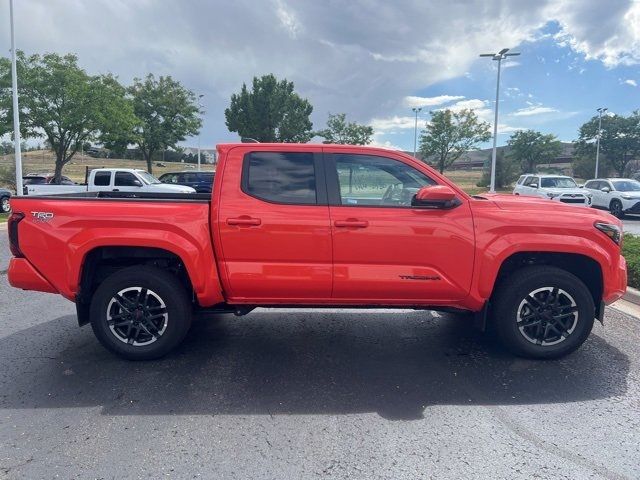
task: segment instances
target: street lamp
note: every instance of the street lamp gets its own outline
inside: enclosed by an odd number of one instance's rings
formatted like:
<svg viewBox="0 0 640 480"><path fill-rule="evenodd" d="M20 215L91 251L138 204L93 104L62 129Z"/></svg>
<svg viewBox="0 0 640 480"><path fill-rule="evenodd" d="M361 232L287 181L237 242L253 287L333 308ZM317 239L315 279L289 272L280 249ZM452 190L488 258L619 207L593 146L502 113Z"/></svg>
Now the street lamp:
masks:
<svg viewBox="0 0 640 480"><path fill-rule="evenodd" d="M602 116L609 108L603 107L598 107L597 110L599 118L598 124L597 143L596 155L595 170L595 177L593 178L598 178L599 160L600 140L602 132L601 124Z"/></svg>
<svg viewBox="0 0 640 480"><path fill-rule="evenodd" d="M505 48L496 53L480 54L480 57L491 57L493 60L498 62L497 80L496 93L494 126L493 143L490 182L490 193L495 193L495 180L496 164L497 142L498 111L499 103L499 88L500 84L501 62L503 60L510 56L517 56L521 53L507 53L510 49Z"/></svg>
<svg viewBox="0 0 640 480"><path fill-rule="evenodd" d="M12 65L11 63L12 80L13 114L14 140L14 152L16 172L16 191L17 195L23 195L21 147L19 112L17 82L16 50L15 43L14 16L13 0L10 0L10 19L11 41Z"/></svg>
<svg viewBox="0 0 640 480"><path fill-rule="evenodd" d="M413 153L414 158L418 158L416 157L417 151L417 130L418 114L422 109L422 107L413 107L412 110L415 114L415 118L414 139L414 155Z"/></svg>
<svg viewBox="0 0 640 480"><path fill-rule="evenodd" d="M201 151L200 134L200 130L198 133L198 144L197 165L197 171L201 171ZM202 111L203 106L200 100L204 97L204 94L200 94L198 97L198 105Z"/></svg>

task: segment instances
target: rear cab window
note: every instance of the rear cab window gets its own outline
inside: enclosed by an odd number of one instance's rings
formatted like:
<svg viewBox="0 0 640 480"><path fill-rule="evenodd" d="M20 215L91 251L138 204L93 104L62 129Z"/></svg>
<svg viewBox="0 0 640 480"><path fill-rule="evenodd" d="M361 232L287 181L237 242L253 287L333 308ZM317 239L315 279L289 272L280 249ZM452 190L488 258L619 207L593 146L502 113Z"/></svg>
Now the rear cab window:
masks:
<svg viewBox="0 0 640 480"><path fill-rule="evenodd" d="M316 156L313 152L277 152L262 151L247 153L244 158L241 185L242 191L251 196L267 202L282 204L299 205L315 205L319 203L318 186L317 178L319 177Z"/></svg>
<svg viewBox="0 0 640 480"><path fill-rule="evenodd" d="M111 172L107 171L97 171L94 176L94 185L97 186L109 186L110 184L111 176Z"/></svg>

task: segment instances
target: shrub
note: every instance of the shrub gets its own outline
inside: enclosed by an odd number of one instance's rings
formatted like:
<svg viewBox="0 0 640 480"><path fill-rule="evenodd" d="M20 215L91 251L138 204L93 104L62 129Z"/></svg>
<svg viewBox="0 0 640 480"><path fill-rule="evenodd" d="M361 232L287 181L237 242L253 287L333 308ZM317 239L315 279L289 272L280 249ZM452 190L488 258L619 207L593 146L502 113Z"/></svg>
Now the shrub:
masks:
<svg viewBox="0 0 640 480"><path fill-rule="evenodd" d="M628 278L628 285L634 288L640 288L640 237L629 234L625 234L624 236L622 252L627 262Z"/></svg>

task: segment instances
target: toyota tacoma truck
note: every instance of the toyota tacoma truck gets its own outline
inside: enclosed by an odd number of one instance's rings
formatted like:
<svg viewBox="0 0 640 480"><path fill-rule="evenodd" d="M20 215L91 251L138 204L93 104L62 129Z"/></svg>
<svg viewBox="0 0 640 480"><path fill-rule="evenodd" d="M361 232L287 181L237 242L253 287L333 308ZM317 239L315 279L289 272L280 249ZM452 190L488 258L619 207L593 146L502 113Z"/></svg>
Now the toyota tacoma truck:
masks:
<svg viewBox="0 0 640 480"><path fill-rule="evenodd" d="M514 354L535 358L558 358L578 348L589 336L595 319L603 320L604 305L620 298L626 290L626 264L621 252L621 222L606 212L573 208L560 202L495 194L471 196L425 164L402 152L360 146L241 143L218 145L219 163L211 194L172 194L105 192L36 197L14 197L8 229L12 256L7 277L15 288L60 294L75 303L79 325L90 324L97 338L106 348L127 359L151 359L163 356L177 346L189 331L193 314L199 311L247 313L256 307L390 307L466 313L470 323L494 333Z"/></svg>

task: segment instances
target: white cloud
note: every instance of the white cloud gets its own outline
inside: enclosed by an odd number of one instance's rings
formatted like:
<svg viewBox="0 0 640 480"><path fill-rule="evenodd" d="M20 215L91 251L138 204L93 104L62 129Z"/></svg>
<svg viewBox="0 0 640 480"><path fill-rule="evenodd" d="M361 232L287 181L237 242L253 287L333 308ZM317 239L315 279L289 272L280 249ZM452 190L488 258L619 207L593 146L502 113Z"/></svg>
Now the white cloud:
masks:
<svg viewBox="0 0 640 480"><path fill-rule="evenodd" d="M623 83L633 87L637 87L637 82L635 80L631 79L627 79L623 81Z"/></svg>
<svg viewBox="0 0 640 480"><path fill-rule="evenodd" d="M546 9L550 17L558 21L562 29L556 38L561 44L569 46L574 50L584 55L587 60L599 60L609 67L614 67L618 65L630 65L640 63L640 2L627 0L592 1L588 2L581 0L566 0L562 2L550 3Z"/></svg>
<svg viewBox="0 0 640 480"><path fill-rule="evenodd" d="M519 109L511 113L512 116L521 117L531 116L544 114L555 113L559 110L549 107L545 107L540 105L533 105L523 108Z"/></svg>
<svg viewBox="0 0 640 480"><path fill-rule="evenodd" d="M288 31L291 38L296 38L298 34L301 29L301 26L298 21L294 12L285 4L283 0L275 0L276 12L278 18L283 27Z"/></svg>
<svg viewBox="0 0 640 480"><path fill-rule="evenodd" d="M369 123L374 129L375 133L396 133L401 130L410 129L415 129L415 116L392 116L394 117L380 118L375 118ZM418 120L419 129L421 124L424 124L424 120L419 117Z"/></svg>
<svg viewBox="0 0 640 480"><path fill-rule="evenodd" d="M430 97L408 96L404 97L404 105L410 108L417 107L429 107L442 105L448 103L455 101L464 99L466 97L462 96L440 95L441 96Z"/></svg>

